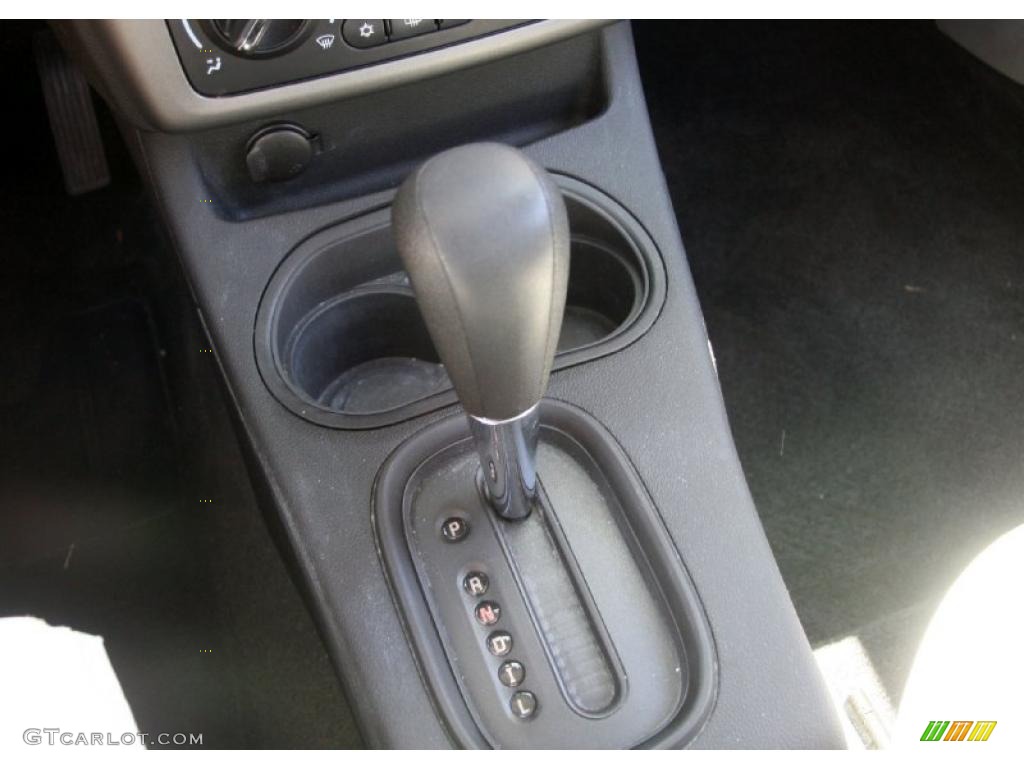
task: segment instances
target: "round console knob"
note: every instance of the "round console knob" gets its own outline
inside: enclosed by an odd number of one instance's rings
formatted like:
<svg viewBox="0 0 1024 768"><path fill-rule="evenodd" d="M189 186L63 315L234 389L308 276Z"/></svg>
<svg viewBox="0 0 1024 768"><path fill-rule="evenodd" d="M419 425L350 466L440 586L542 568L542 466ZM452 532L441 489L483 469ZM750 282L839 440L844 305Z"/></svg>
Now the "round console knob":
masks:
<svg viewBox="0 0 1024 768"><path fill-rule="evenodd" d="M298 44L305 36L309 22L305 20L269 20L210 20L206 22L208 30L218 43L231 52L244 57L267 57L277 55L286 51Z"/></svg>

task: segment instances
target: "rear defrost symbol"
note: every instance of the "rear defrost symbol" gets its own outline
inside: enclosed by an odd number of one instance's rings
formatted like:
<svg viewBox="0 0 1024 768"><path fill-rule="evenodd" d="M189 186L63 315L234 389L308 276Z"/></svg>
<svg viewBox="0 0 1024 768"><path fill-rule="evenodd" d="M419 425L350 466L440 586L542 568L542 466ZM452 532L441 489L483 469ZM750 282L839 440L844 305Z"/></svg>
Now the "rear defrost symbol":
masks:
<svg viewBox="0 0 1024 768"><path fill-rule="evenodd" d="M333 44L336 36L332 34L324 34L315 39L316 44L320 46L324 50L330 49Z"/></svg>

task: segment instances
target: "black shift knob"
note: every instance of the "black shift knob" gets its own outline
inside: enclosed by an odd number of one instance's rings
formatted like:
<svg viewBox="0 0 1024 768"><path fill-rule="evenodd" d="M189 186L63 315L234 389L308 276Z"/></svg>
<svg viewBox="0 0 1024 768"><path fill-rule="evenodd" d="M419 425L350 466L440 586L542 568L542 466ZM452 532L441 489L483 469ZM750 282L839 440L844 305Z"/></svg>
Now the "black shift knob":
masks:
<svg viewBox="0 0 1024 768"><path fill-rule="evenodd" d="M548 174L513 147L484 142L452 149L433 157L412 174L401 187L393 207L393 225L398 248L432 338L467 414L490 421L504 421L521 415L538 403L545 391L562 321L569 265L570 240L566 209L560 192Z"/></svg>

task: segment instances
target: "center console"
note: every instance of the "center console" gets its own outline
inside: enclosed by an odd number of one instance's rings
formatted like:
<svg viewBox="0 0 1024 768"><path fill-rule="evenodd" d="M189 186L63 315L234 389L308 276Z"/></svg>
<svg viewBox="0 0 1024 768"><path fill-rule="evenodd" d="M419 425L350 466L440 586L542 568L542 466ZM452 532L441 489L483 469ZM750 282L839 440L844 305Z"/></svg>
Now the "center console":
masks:
<svg viewBox="0 0 1024 768"><path fill-rule="evenodd" d="M57 30L115 111L160 207L215 354L257 488L299 578L368 744L394 748L693 747L837 747L843 744L838 724L751 502L726 421L712 356L650 130L628 23L337 19L66 23Z"/></svg>

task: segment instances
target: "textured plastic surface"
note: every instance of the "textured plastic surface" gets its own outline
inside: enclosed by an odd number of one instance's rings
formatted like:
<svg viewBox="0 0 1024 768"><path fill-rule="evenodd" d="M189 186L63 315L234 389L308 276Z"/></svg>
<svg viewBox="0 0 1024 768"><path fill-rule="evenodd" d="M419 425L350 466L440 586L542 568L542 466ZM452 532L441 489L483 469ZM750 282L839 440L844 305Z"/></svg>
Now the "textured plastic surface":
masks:
<svg viewBox="0 0 1024 768"><path fill-rule="evenodd" d="M534 510L527 519L510 521L493 515L490 519L546 651L549 663L554 669L569 707L584 716L599 717L606 715L621 699L622 690L629 688L623 681L612 641L560 521L560 516L571 516L571 511L564 507L555 512L548 496L541 488ZM550 484L557 483L561 489L567 488L573 504L585 506L591 526L603 522L609 531L614 529L613 505L601 493L596 483L572 457L552 445L545 445L538 450ZM664 662L660 683L670 680L670 691L681 676L680 667L667 664L677 655L667 641L650 653ZM656 608L646 625L653 634L662 630ZM654 710L655 696L645 700Z"/></svg>
<svg viewBox="0 0 1024 768"><path fill-rule="evenodd" d="M391 211L395 240L429 330L465 410L472 415L494 420L512 419L534 406L545 392L561 326L568 278L570 241L568 219L560 191L547 173L512 147L485 142L451 149L428 160L402 184Z"/></svg>
<svg viewBox="0 0 1024 768"><path fill-rule="evenodd" d="M474 482L476 464L462 418L454 417L432 425L401 446L383 468L375 489L375 521L396 604L401 607L407 630L449 728L465 746L553 748L592 748L682 745L692 738L712 709L717 669L710 631L692 585L641 482L615 442L592 417L564 403L544 399L541 404L542 435L538 469L544 492L541 508L524 521L508 522L496 518L479 499ZM514 640L510 655L527 667L523 688L536 695L539 711L526 723L512 716L507 705L509 692L496 679L501 661L486 650L485 637L494 629L509 631ZM475 622L461 582L469 570L489 573L488 598L501 606L499 622L485 629ZM468 520L469 535L454 545L440 535L441 524L453 514Z"/></svg>

